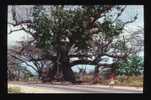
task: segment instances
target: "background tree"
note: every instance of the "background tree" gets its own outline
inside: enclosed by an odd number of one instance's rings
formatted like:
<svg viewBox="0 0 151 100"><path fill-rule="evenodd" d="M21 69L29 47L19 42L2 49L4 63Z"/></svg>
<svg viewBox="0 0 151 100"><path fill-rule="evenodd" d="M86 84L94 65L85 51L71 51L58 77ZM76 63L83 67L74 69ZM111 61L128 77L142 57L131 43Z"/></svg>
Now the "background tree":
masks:
<svg viewBox="0 0 151 100"><path fill-rule="evenodd" d="M144 63L142 57L141 57L134 55L130 57L129 57L127 61L128 62L122 62L118 63L117 67L118 67L116 72L117 72L118 75L126 75L130 76L134 75L138 76L136 75L142 75L142 72L144 68Z"/></svg>
<svg viewBox="0 0 151 100"><path fill-rule="evenodd" d="M23 56L28 59L27 62L35 62L35 63L43 61L51 61L51 67L50 72L48 77L52 79L63 79L67 81L75 82L75 77L73 72L71 68L73 65L82 64L96 65L95 72L95 76L99 73L98 68L102 66L105 67L111 67L113 64L102 64L98 63L104 58L101 57L106 56L114 58L115 63L120 60L127 59L128 55L132 53L132 48L128 48L125 37L123 34L124 27L128 24L133 22L138 18L135 16L131 20L123 21L119 19L126 7L127 6L105 5L97 5L77 6L73 9L67 9L67 6L61 5L56 6L51 6L51 13L48 14L43 6L34 6L31 12L32 20L24 20L18 21L16 17L16 10L12 9L13 18L15 22L10 24L14 26L20 26L20 28L16 30L11 31L10 33L15 32L13 31L23 30L31 35L32 39L28 41L26 46L24 45L20 52L19 56ZM115 14L116 17L114 19L113 14L109 13L112 11L116 11L119 12ZM39 54L34 54L33 50L40 50ZM76 57L80 60L72 61L71 60L72 57ZM36 72L40 73L42 69L41 68L45 65L41 65L40 69Z"/></svg>
<svg viewBox="0 0 151 100"><path fill-rule="evenodd" d="M8 80L18 80L23 79L24 80L30 78L27 76L33 76L33 73L28 69L27 68L27 67L22 66L22 62L24 61L20 60L22 58L18 59L15 59L17 58L12 55L16 55L16 54L13 49L14 49L15 49L15 51L19 48L13 47L14 48L12 49L8 49L8 58L7 56L8 60L8 71L7 69L8 75Z"/></svg>
<svg viewBox="0 0 151 100"><path fill-rule="evenodd" d="M130 50L131 52L127 58L126 60L121 60L117 62L114 64L114 68L117 72L116 73L120 75L140 75L141 73L142 70L143 72L143 65L144 61L142 55L143 52L142 52L144 49L144 29L140 27L139 26L137 30L133 32L128 32L131 33L130 35L125 38L127 46L127 47L132 50Z"/></svg>

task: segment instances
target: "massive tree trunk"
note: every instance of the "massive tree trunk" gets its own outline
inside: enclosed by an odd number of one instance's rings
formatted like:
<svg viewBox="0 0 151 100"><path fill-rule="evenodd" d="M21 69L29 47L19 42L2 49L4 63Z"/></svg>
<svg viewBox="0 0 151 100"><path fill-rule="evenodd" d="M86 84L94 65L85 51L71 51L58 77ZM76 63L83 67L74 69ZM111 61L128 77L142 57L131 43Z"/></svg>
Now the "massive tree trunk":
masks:
<svg viewBox="0 0 151 100"><path fill-rule="evenodd" d="M70 66L69 62L69 58L66 52L62 53L61 54L60 60L60 64L59 68L60 66L60 71L63 75L63 80L73 82L75 82L75 77L73 71Z"/></svg>
<svg viewBox="0 0 151 100"><path fill-rule="evenodd" d="M69 62L69 58L68 54L70 46L69 48L68 43L62 43L62 45L60 45L58 53L60 54L60 61L59 59L60 64L60 68L63 75L63 79L66 81L75 82L75 77L73 72L70 66Z"/></svg>
<svg viewBox="0 0 151 100"><path fill-rule="evenodd" d="M75 82L75 77L73 72L70 66L69 65L69 61L67 62L62 63L62 66L63 70L62 68L63 73L63 77L65 81Z"/></svg>
<svg viewBox="0 0 151 100"><path fill-rule="evenodd" d="M49 72L48 76L50 80L49 81L55 80L60 81L66 81L75 82L75 77L73 71L69 65L69 61L67 62L65 62L61 61L59 65L60 66L57 66L57 64L54 65L52 69L49 70ZM57 67L58 67L59 68L58 70ZM64 60L63 58L62 60Z"/></svg>
<svg viewBox="0 0 151 100"><path fill-rule="evenodd" d="M54 65L52 69L50 70L49 71L49 76L47 77L50 77L50 80L65 81L75 82L75 77L73 72L70 66L69 62L68 51L64 45L60 45L57 49L57 58L55 63L54 61Z"/></svg>

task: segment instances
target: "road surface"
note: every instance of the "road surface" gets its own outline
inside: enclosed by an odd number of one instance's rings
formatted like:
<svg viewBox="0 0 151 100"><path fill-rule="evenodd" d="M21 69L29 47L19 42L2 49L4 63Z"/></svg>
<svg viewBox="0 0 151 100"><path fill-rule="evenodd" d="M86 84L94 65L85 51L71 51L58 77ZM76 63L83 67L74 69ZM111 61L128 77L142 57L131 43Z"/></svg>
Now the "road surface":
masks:
<svg viewBox="0 0 151 100"><path fill-rule="evenodd" d="M94 85L57 85L47 84L43 84L37 83L39 84L32 83L28 84L30 83L8 83L8 87L10 87L11 85L11 87L15 86L16 87L20 87L24 92L25 93L143 93L143 92L142 88L122 87L113 86L113 87L108 86Z"/></svg>

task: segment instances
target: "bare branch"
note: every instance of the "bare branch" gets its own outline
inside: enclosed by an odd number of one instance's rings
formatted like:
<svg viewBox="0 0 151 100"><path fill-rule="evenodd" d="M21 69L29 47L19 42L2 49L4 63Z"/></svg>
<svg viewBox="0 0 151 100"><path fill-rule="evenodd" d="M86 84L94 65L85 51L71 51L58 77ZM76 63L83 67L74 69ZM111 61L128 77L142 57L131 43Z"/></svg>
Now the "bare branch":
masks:
<svg viewBox="0 0 151 100"><path fill-rule="evenodd" d="M24 63L28 66L29 66L37 72L39 71L33 66L27 63L27 62L20 58L16 56L12 55L10 56L15 57L13 58L17 59L23 62Z"/></svg>
<svg viewBox="0 0 151 100"><path fill-rule="evenodd" d="M103 48L107 47L111 44L113 40L111 39L110 39L107 44L104 45Z"/></svg>
<svg viewBox="0 0 151 100"><path fill-rule="evenodd" d="M136 15L133 19L128 21L123 24L123 27L126 27L124 26L130 23L134 23L132 22L136 21L138 15Z"/></svg>
<svg viewBox="0 0 151 100"><path fill-rule="evenodd" d="M116 17L112 23L116 22L118 19L122 14L127 6L125 4L124 8L122 8L120 13L118 13Z"/></svg>

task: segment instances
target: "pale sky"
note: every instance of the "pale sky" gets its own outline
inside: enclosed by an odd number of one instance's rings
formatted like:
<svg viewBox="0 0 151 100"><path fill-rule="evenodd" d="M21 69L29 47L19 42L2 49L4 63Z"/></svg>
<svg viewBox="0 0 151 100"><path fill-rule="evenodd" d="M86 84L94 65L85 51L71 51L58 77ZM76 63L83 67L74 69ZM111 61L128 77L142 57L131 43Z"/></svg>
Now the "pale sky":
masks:
<svg viewBox="0 0 151 100"><path fill-rule="evenodd" d="M127 20L127 19L132 17L136 15L137 14L138 14L138 18L133 24L132 22L131 27L132 25L136 26L140 26L144 27L144 6L142 5L131 5L127 6L127 7L123 13L121 17L122 17L122 20Z"/></svg>

